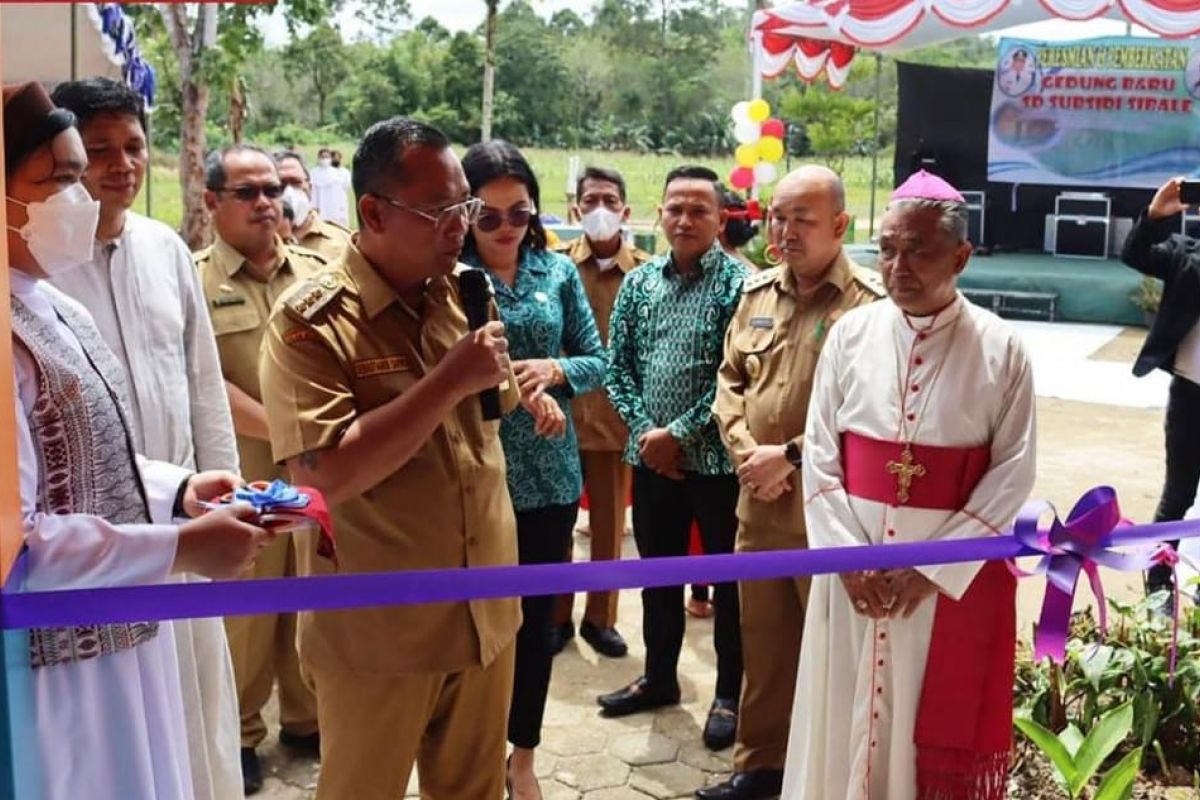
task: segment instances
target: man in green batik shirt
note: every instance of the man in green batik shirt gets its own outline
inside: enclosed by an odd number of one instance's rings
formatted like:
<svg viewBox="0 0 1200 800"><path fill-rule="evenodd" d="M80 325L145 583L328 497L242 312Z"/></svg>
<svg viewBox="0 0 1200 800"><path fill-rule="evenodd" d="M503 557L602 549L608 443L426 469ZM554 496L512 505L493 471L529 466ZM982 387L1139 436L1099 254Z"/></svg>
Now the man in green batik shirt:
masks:
<svg viewBox="0 0 1200 800"><path fill-rule="evenodd" d="M686 556L692 519L697 520L706 553L732 553L737 526L736 506L740 488L711 413L726 328L739 301L747 267L723 251L717 238L724 222L716 173L701 167L680 167L668 174L659 215L672 251L632 271L621 286L610 322L610 364L605 386L612 403L631 431L624 458L633 468L633 518L636 544L642 558ZM643 634L647 652L645 674L626 687L597 698L605 716L619 716L678 703L680 693L676 670L684 633L683 586L643 589ZM704 731L705 744L716 751L733 743L742 672L737 587L732 583L714 586L717 669L715 696Z"/></svg>

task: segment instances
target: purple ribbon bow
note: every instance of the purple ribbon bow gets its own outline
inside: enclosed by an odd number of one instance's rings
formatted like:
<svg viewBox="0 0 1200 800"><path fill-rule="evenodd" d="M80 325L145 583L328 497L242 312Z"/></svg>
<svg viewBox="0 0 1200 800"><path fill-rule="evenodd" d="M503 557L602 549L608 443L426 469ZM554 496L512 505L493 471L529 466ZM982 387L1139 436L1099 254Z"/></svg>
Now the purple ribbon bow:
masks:
<svg viewBox="0 0 1200 800"><path fill-rule="evenodd" d="M282 480L276 479L264 487L261 483L247 485L237 489L233 495L233 501L249 503L260 513L289 509L303 509L309 505L310 499L308 495L300 492L293 486Z"/></svg>
<svg viewBox="0 0 1200 800"><path fill-rule="evenodd" d="M1105 597L1098 566L1123 571L1142 571L1156 564L1165 563L1173 567L1179 558L1169 545L1158 544L1122 552L1111 548L1114 529L1128 523L1121 518L1115 490L1111 487L1101 486L1090 490L1078 500L1064 522L1060 521L1053 506L1045 501L1030 503L1021 512L1014 525L1014 535L1022 544L1043 554L1036 568L1029 573L1013 568L1021 576L1046 574L1047 589L1034 639L1034 661L1048 655L1059 664L1064 661L1075 588L1081 571L1086 574L1099 606L1100 631L1103 637L1107 631L1107 613ZM1048 511L1054 516L1048 528L1039 528L1039 522ZM1171 674L1174 674L1176 625L1171 656Z"/></svg>

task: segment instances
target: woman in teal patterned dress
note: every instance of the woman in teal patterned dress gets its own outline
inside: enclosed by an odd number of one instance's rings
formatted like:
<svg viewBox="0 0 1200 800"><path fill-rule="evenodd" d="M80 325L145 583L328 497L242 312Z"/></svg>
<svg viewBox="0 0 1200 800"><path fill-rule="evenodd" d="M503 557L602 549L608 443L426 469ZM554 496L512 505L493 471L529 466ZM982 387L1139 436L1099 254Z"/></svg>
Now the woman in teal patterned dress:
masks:
<svg viewBox="0 0 1200 800"><path fill-rule="evenodd" d="M509 143L495 141L472 146L463 157L463 166L473 195L483 200L483 208L464 246L463 260L489 272L524 403L501 421L501 437L506 458L508 485L516 514L519 564L562 562L568 551L582 489L582 473L569 406L570 397L600 388L605 372L605 353L577 270L568 257L546 250L546 234L538 217L539 185L523 155ZM515 800L535 800L542 797L533 770L551 671L554 595L522 598L523 623L517 635L513 694L507 734L513 750L508 767L509 793Z"/></svg>

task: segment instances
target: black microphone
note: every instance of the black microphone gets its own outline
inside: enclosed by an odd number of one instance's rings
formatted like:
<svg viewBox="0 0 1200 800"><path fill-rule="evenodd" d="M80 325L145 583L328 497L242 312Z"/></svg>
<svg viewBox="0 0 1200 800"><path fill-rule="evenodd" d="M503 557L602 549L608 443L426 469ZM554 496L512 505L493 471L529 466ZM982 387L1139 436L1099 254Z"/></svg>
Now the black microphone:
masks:
<svg viewBox="0 0 1200 800"><path fill-rule="evenodd" d="M469 327L473 331L482 327L489 322L489 304L492 294L489 279L483 270L473 268L464 270L458 276L460 292ZM497 386L479 391L479 398L483 420L496 420L501 418L500 394Z"/></svg>

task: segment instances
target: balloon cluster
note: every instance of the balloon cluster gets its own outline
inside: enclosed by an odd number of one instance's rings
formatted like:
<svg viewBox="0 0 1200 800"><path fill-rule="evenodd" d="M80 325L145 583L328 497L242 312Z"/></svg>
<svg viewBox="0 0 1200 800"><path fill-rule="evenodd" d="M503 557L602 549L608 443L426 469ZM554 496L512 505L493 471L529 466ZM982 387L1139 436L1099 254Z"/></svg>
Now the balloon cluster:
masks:
<svg viewBox="0 0 1200 800"><path fill-rule="evenodd" d="M736 166L729 175L729 183L735 188L745 190L757 185L769 185L779 178L777 164L785 154L784 137L786 128L781 120L771 117L770 103L760 98L749 101L740 101L733 106L731 114L734 124L734 137L738 144L735 153Z"/></svg>

